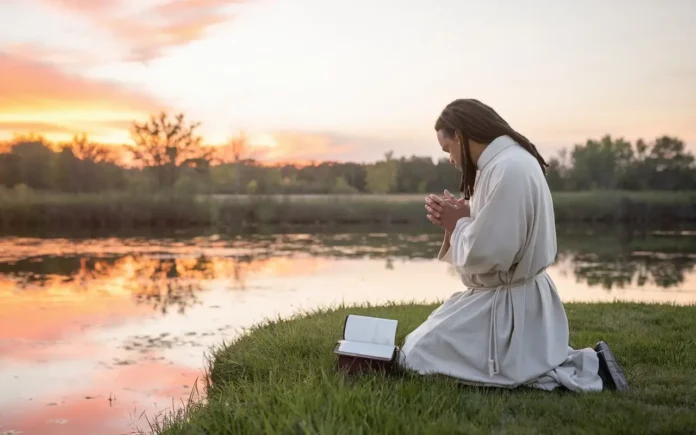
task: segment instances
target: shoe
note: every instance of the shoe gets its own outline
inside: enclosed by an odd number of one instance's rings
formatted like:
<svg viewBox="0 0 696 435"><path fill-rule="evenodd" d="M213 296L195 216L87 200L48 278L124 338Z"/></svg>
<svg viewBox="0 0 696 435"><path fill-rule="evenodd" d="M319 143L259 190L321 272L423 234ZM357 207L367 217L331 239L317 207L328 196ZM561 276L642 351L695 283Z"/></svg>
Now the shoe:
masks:
<svg viewBox="0 0 696 435"><path fill-rule="evenodd" d="M619 391L628 391L628 383L623 371L614 356L607 343L601 340L594 348L599 359L599 369L598 373L602 380L605 387Z"/></svg>

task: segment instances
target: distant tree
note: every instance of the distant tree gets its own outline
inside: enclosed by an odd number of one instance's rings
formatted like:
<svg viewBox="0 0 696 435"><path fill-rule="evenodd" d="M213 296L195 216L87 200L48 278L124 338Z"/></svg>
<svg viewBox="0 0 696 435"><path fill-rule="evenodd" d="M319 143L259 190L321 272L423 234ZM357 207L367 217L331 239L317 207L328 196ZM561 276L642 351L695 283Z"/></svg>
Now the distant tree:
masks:
<svg viewBox="0 0 696 435"><path fill-rule="evenodd" d="M338 176L335 180L334 185L331 190L331 193L342 194L353 194L358 192L356 188L350 185L343 176Z"/></svg>
<svg viewBox="0 0 696 435"><path fill-rule="evenodd" d="M546 171L546 177L548 185L551 190L564 190L565 188L564 168L561 164L561 160L556 158L551 158L548 162L549 166Z"/></svg>
<svg viewBox="0 0 696 435"><path fill-rule="evenodd" d="M150 192L160 189L174 189L183 193L343 193L360 192L383 193L411 193L440 192L444 189L456 192L462 174L443 157L434 162L432 158L415 156L396 158L391 151L384 154L383 159L374 163L323 161L303 165L289 164L270 166L249 158L246 136L242 133L221 147L205 147L196 131L199 124L186 122L182 114L172 117L160 112L145 122L132 124L133 144L125 148L131 154L134 167L118 164L121 147L107 146L90 141L86 134L76 135L69 142L56 145L37 135L18 136L11 140L0 143L0 185L17 191L98 192L127 189L137 192ZM599 139L591 139L568 150L564 149L550 159L546 178L552 190L622 189L633 190L696 190L696 159L682 140L669 136L658 137L652 142L638 140L632 144L625 140L607 135Z"/></svg>
<svg viewBox="0 0 696 435"><path fill-rule="evenodd" d="M395 189L398 175L398 162L393 159L393 153L391 151L385 154L385 160L376 163L367 167L366 178L366 184L367 190L371 193L390 193Z"/></svg>
<svg viewBox="0 0 696 435"><path fill-rule="evenodd" d="M10 188L14 188L18 184L22 183L23 179L20 164L20 156L9 152L0 154L0 185Z"/></svg>
<svg viewBox="0 0 696 435"><path fill-rule="evenodd" d="M211 150L204 149L202 145L202 137L195 132L201 123L186 124L183 114L178 114L172 120L164 111L158 115L152 115L148 121L142 123L134 122L131 133L134 144L129 147L134 162L151 170L160 188L169 188L173 187L183 168L188 167L203 171L208 169Z"/></svg>
<svg viewBox="0 0 696 435"><path fill-rule="evenodd" d="M54 189L63 192L77 192L82 191L84 187L92 185L94 180L81 180L81 176L80 165L81 161L75 156L72 147L66 146L59 151L54 159L52 184ZM81 187L81 181L88 183Z"/></svg>
<svg viewBox="0 0 696 435"><path fill-rule="evenodd" d="M686 151L684 142L676 138L667 136L658 137L645 160L644 169L646 170L644 176L649 176L651 187L663 190L674 190L690 188L696 188L696 167L694 166L695 160L694 155Z"/></svg>
<svg viewBox="0 0 696 435"><path fill-rule="evenodd" d="M91 161L95 163L114 161L113 150L106 146L92 142L88 139L87 135L83 133L84 134L73 136L72 141L68 144L72 149L73 153L78 159Z"/></svg>
<svg viewBox="0 0 696 435"><path fill-rule="evenodd" d="M239 193L243 190L242 175L243 171L241 167L244 165L244 159L249 147L246 133L242 132L235 137L229 139L225 145L217 148L211 158L213 162L223 167L214 171L213 179L218 186L227 191Z"/></svg>
<svg viewBox="0 0 696 435"><path fill-rule="evenodd" d="M240 186L239 182L240 178L237 168L232 164L220 164L211 167L210 171L211 175L211 180L214 186L215 191L222 193L240 193Z"/></svg>
<svg viewBox="0 0 696 435"><path fill-rule="evenodd" d="M425 157L412 156L409 158L401 158L398 162L397 181L395 190L399 192L412 192L425 193L429 185L435 176L435 166L431 158Z"/></svg>
<svg viewBox="0 0 696 435"><path fill-rule="evenodd" d="M448 158L444 157L439 159L433 169L432 178L427 187L427 191L441 193L445 188L453 192L458 191L461 179L461 171L451 164Z"/></svg>
<svg viewBox="0 0 696 435"><path fill-rule="evenodd" d="M10 154L14 156L9 162L15 165L17 169L11 171L19 174L20 181L29 188L36 190L46 190L50 188L52 183L52 170L55 153L45 139L36 136L20 137L12 146Z"/></svg>
<svg viewBox="0 0 696 435"><path fill-rule="evenodd" d="M684 143L679 139L667 136L658 137L651 146L640 138L633 145L622 139L613 140L609 135L599 140L589 140L583 145L576 145L570 154L570 161L565 163L565 149L560 154L560 159L552 159L546 176L552 189L557 190L617 189L638 190L689 190L696 189L696 162L693 154L687 151Z"/></svg>
<svg viewBox="0 0 696 435"><path fill-rule="evenodd" d="M572 165L568 175L568 181L572 189L612 189L616 188L628 169L633 159L633 151L630 144L622 139L614 140L609 136L605 136L600 140L588 140L585 145L576 145L571 152Z"/></svg>
<svg viewBox="0 0 696 435"><path fill-rule="evenodd" d="M124 168L120 167L115 163L114 154L111 147L91 142L86 135L75 135L70 142L61 144L61 148L58 152L54 164L54 179L53 184L55 189L65 192L98 192L121 189L127 187L127 181Z"/></svg>

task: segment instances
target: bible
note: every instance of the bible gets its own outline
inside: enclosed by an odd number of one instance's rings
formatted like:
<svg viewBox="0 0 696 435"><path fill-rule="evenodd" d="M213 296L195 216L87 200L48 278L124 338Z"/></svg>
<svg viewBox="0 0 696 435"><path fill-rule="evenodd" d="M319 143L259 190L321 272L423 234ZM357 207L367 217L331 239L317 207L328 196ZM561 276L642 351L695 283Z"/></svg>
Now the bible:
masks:
<svg viewBox="0 0 696 435"><path fill-rule="evenodd" d="M343 338L337 342L334 352L337 356L337 365L339 370L352 373L374 370L381 370L390 371L395 368L397 355L399 349L395 343L398 321L389 319L378 318L355 315L348 315L345 320Z"/></svg>

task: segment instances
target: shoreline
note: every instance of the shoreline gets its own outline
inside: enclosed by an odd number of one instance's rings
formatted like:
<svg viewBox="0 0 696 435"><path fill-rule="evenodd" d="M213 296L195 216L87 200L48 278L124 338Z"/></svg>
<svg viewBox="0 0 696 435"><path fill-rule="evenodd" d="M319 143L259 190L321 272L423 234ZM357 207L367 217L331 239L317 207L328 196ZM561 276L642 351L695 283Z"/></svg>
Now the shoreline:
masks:
<svg viewBox="0 0 696 435"><path fill-rule="evenodd" d="M109 230L163 228L175 230L197 228L204 229L215 228L224 231L254 231L264 227L289 228L306 226L379 226L384 227L429 226L423 205L425 194L403 195L330 195L318 196L288 195L250 196L180 195L172 193L140 194L121 192L102 194L44 194L32 192L28 194L13 194L0 196L0 231L7 233L24 230L58 230L67 232L80 229L100 229ZM652 226L670 226L696 223L696 191L678 192L650 192L596 191L592 192L557 192L553 194L556 222L560 224L625 224L639 227Z"/></svg>
<svg viewBox="0 0 696 435"><path fill-rule="evenodd" d="M552 433L568 425L587 431L617 430L638 433L646 430L678 432L696 426L696 417L686 405L696 399L696 380L690 375L696 356L689 349L694 340L689 331L696 328L696 305L653 304L624 302L602 303L565 303L571 332L570 345L576 348L589 347L604 339L611 345L629 380L631 391L626 394L607 392L587 394L517 390L491 390L469 387L462 389L452 378L405 375L386 378L378 373L347 379L335 373L332 345L339 338L346 313L398 319L397 343L403 343L404 336L421 323L438 304L396 303L373 306L341 306L298 314L285 319L268 320L250 328L231 342L222 344L213 349L206 372L206 399L186 402L183 407L149 418L150 431L157 434L220 433L234 429L241 433L281 432L320 433L375 431L379 433L400 433L436 429L444 433L460 430L476 433L502 429L531 430L543 427ZM598 408L612 414L612 419L587 419L587 415ZM501 410L508 417L500 421Z"/></svg>

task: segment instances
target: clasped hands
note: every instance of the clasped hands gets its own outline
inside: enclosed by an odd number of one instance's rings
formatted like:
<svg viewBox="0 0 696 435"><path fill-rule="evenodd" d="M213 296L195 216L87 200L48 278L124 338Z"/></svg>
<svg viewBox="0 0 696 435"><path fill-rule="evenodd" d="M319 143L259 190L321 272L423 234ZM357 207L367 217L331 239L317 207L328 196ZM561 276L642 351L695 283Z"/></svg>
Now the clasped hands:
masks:
<svg viewBox="0 0 696 435"><path fill-rule="evenodd" d="M435 225L439 226L444 229L447 233L451 234L460 218L466 217L470 217L470 209L466 200L455 198L449 191L445 190L443 198L431 193L425 200L425 207L428 213L427 218Z"/></svg>

